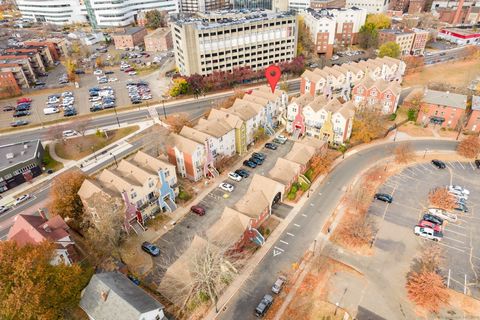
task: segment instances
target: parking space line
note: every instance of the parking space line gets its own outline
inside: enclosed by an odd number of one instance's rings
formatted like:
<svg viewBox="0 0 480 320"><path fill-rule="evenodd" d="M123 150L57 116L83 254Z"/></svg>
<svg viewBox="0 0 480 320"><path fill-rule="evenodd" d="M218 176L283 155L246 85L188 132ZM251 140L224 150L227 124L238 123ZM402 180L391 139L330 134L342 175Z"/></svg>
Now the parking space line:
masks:
<svg viewBox="0 0 480 320"><path fill-rule="evenodd" d="M285 251L285 250L276 246L274 246L274 248L283 252Z"/></svg>
<svg viewBox="0 0 480 320"><path fill-rule="evenodd" d="M287 242L283 240L279 240L280 242L285 244L288 245L288 242Z"/></svg>
<svg viewBox="0 0 480 320"><path fill-rule="evenodd" d="M472 170L475 170L475 166L471 163L473 162L468 162L472 168Z"/></svg>
<svg viewBox="0 0 480 320"><path fill-rule="evenodd" d="M447 245L447 244L440 242L438 242L438 244L449 248L457 250L464 253L465 251L461 249L451 246Z"/></svg>
<svg viewBox="0 0 480 320"><path fill-rule="evenodd" d="M305 214L300 214L304 217L309 217Z"/></svg>
<svg viewBox="0 0 480 320"><path fill-rule="evenodd" d="M417 172L421 174L425 173L416 166L410 167L413 169L411 170L419 171Z"/></svg>
<svg viewBox="0 0 480 320"><path fill-rule="evenodd" d="M451 232L452 233L460 235L466 237L467 235L466 234L457 232L452 230L448 230L449 234Z"/></svg>
<svg viewBox="0 0 480 320"><path fill-rule="evenodd" d="M458 224L449 223L448 226L449 227L457 227L462 229L466 229L466 227L458 225Z"/></svg>
<svg viewBox="0 0 480 320"><path fill-rule="evenodd" d="M413 175L415 175L413 176L417 175L414 171L413 169L412 171L412 169L408 167L408 168L405 169L409 171L407 172L409 172Z"/></svg>
<svg viewBox="0 0 480 320"><path fill-rule="evenodd" d="M445 236L442 238L447 239L453 241L459 242L460 243L465 244L465 242L460 240L455 239L448 237Z"/></svg>
<svg viewBox="0 0 480 320"><path fill-rule="evenodd" d="M286 234L293 237L296 236L294 234L287 232Z"/></svg>
<svg viewBox="0 0 480 320"><path fill-rule="evenodd" d="M465 170L465 167L461 162L457 161L458 163L462 168L463 169Z"/></svg>
<svg viewBox="0 0 480 320"><path fill-rule="evenodd" d="M295 223L294 225L295 227L299 227L301 226Z"/></svg>

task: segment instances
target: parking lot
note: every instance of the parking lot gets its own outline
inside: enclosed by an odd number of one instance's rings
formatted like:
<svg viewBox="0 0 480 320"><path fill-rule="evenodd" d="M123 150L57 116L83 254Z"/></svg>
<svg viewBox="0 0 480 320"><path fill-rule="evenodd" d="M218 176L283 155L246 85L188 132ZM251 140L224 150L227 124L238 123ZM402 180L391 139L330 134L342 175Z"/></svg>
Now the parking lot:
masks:
<svg viewBox="0 0 480 320"><path fill-rule="evenodd" d="M422 217L428 207L428 194L432 189L452 184L464 187L471 192L467 201L468 213L455 212L459 218L456 223L444 221L443 228L443 240L437 243L443 248L445 261L442 270L448 286L456 291L480 298L480 291L477 282L477 275L480 270L480 237L477 232L480 228L480 216L478 216L478 207L480 203L480 170L476 169L473 162L447 161L447 169L439 170L429 163L417 164L404 169L401 173L389 178L385 184L380 187L379 192L391 194L395 200L390 205L379 201L374 201L368 212L383 221L377 234L375 244L376 248L390 253L394 252L399 264L410 264L415 255L419 254L420 245L425 241L430 241L414 235L413 229Z"/></svg>
<svg viewBox="0 0 480 320"><path fill-rule="evenodd" d="M254 169L243 167L240 162L233 168L229 171L234 171L239 168L246 169L250 174L249 178L245 178L238 182L228 179L222 180L218 179L214 182L217 186L222 181L227 182L235 187L235 190L231 193L226 192L217 187L209 193L202 199L193 202L192 205L200 205L206 209L206 213L203 217L190 213L161 238L156 243L162 253L159 257L154 258L155 262L154 270L148 275L149 281L159 284L165 267L173 263L180 254L189 246L190 242L196 234L204 237L207 230L220 218L225 206L233 207L236 202L244 195L248 188L254 174L260 174L265 175L275 164L277 157L285 156L290 150L293 144L292 140L283 145L278 144L278 149L274 151L264 148L260 151L267 156L263 164ZM278 204L273 207L273 214L280 218L285 218L291 209L290 205Z"/></svg>

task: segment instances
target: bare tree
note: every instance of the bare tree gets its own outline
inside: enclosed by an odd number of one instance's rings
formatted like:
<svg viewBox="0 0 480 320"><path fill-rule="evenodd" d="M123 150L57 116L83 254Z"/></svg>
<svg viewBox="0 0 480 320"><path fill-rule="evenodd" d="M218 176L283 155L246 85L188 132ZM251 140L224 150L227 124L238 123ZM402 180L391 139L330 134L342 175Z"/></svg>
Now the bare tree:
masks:
<svg viewBox="0 0 480 320"><path fill-rule="evenodd" d="M216 305L219 295L226 285L230 284L238 272L239 267L243 264L243 256L230 250L228 246L218 245L213 243L198 236L195 236L190 245L176 260L173 264L169 265L160 285L160 292L184 312L186 305L192 302L205 302L209 300Z"/></svg>
<svg viewBox="0 0 480 320"><path fill-rule="evenodd" d="M407 142L408 143L403 143L398 146L394 149L395 159L396 162L405 164L411 161L414 157L414 153L411 144Z"/></svg>
<svg viewBox="0 0 480 320"><path fill-rule="evenodd" d="M429 194L428 198L431 205L445 210L452 210L454 207L456 203L455 198L452 194L450 194L446 188L437 188L432 191Z"/></svg>
<svg viewBox="0 0 480 320"><path fill-rule="evenodd" d="M460 142L457 147L457 153L467 158L475 158L479 155L480 151L480 138L476 136L471 135L460 141Z"/></svg>
<svg viewBox="0 0 480 320"><path fill-rule="evenodd" d="M170 115L167 119L163 120L170 126L171 130L175 133L179 133L183 127L184 126L191 126L191 123L189 119L188 114L184 113L176 113L178 114Z"/></svg>
<svg viewBox="0 0 480 320"><path fill-rule="evenodd" d="M84 136L91 122L91 119L89 118L84 118L82 119L76 120L73 124L73 126L74 130L75 130L83 136Z"/></svg>

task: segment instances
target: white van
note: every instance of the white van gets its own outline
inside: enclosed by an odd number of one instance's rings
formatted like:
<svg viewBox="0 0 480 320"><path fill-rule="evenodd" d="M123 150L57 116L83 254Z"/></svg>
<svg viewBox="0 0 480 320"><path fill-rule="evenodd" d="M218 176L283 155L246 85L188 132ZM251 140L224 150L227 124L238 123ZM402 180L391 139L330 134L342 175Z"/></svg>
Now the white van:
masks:
<svg viewBox="0 0 480 320"><path fill-rule="evenodd" d="M58 113L61 111L57 108L51 107L47 108L44 108L43 111L45 115L56 114L54 113Z"/></svg>

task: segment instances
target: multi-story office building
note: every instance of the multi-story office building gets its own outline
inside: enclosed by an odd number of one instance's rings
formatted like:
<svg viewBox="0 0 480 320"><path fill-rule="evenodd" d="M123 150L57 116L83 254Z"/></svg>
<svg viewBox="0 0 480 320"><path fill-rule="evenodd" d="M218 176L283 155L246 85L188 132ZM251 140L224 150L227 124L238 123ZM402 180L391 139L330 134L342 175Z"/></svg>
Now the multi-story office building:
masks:
<svg viewBox="0 0 480 320"><path fill-rule="evenodd" d="M216 71L227 71L231 72L242 67L248 67L254 70L262 69L270 65L291 60L295 57L297 44L297 23L295 15L288 13L274 13L270 11L257 11L247 11L215 12L207 14L201 14L199 18L175 20L172 24L172 33L176 63L181 74L188 76L194 74L208 75Z"/></svg>
<svg viewBox="0 0 480 320"><path fill-rule="evenodd" d="M89 22L94 28L101 27L126 26L135 22L137 14L141 11L146 11L155 9L170 12L178 12L178 0L145 0L126 0L122 1L106 0L17 0L17 5L19 10L24 18L28 18L40 22L46 22L56 24L83 23Z"/></svg>
<svg viewBox="0 0 480 320"><path fill-rule="evenodd" d="M228 0L179 0L180 2L179 6L181 12L187 13L202 12L207 12L227 9L231 6Z"/></svg>
<svg viewBox="0 0 480 320"><path fill-rule="evenodd" d="M346 0L346 7L349 8L355 7L363 9L365 9L369 14L374 13L379 13L386 12L389 7L390 1L391 0Z"/></svg>
<svg viewBox="0 0 480 320"><path fill-rule="evenodd" d="M288 10L294 11L298 12L303 11L310 7L311 1L309 0L288 0Z"/></svg>
<svg viewBox="0 0 480 320"><path fill-rule="evenodd" d="M400 30L390 29L383 29L379 31L379 46L387 42L394 42L398 44L400 48L401 55L409 55L414 41L415 36L415 32L405 32Z"/></svg>
<svg viewBox="0 0 480 320"><path fill-rule="evenodd" d="M324 9L318 10L308 9L304 12L300 14L304 19L304 21L316 46L316 52L319 54L325 54L327 58L331 57L334 45L341 46L348 46L357 43L357 36L361 26L365 23L366 17L366 10L355 8L346 9L340 8L338 9Z"/></svg>
<svg viewBox="0 0 480 320"><path fill-rule="evenodd" d="M311 0L310 3L310 7L313 9L336 8L344 8L346 4L346 0Z"/></svg>

